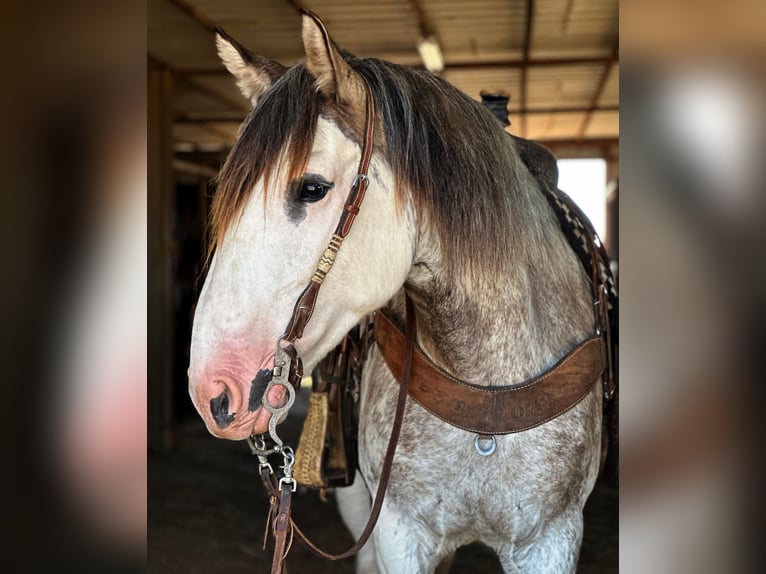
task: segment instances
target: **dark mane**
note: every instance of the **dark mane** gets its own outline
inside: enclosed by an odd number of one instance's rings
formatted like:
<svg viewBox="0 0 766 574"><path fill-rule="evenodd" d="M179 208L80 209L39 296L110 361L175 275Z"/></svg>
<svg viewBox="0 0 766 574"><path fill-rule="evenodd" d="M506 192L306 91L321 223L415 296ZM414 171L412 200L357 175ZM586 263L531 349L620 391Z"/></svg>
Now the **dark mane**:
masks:
<svg viewBox="0 0 766 574"><path fill-rule="evenodd" d="M511 224L515 216L529 217L539 210L524 189L531 185L531 178L519 159L511 139L488 110L437 76L374 59L359 59L344 53L350 65L368 81L374 95L379 116L384 126L387 160L391 167L400 201L410 190L417 214L436 230L441 245L446 272L461 270L476 277L483 268L500 272L510 264L516 226ZM253 187L260 177L270 178L283 149L287 150L285 161L293 177L304 168L312 146L318 114L323 113L343 124L343 113L335 113L316 91L312 78L301 62L292 68L264 94L241 128L240 136L221 171L212 213L212 249L221 240L228 226L240 211ZM362 138L351 125L342 125L344 132L358 140Z"/></svg>
<svg viewBox="0 0 766 574"><path fill-rule="evenodd" d="M512 230L509 224L512 191L520 186L514 183L514 154L506 132L487 109L438 76L373 59L351 61L352 66L367 79L371 86L384 125L388 160L392 168L398 191L411 190L417 213L433 226L440 240L445 271L451 273L460 270L475 277L482 268L500 271L506 267L510 256Z"/></svg>
<svg viewBox="0 0 766 574"><path fill-rule="evenodd" d="M314 80L302 62L291 68L258 100L258 104L249 114L240 128L238 137L217 178L217 190L212 204L210 222L209 260L213 250L220 244L229 226L239 215L255 185L262 176L265 181L264 188L268 188L268 183L273 174L281 167L278 163L285 149L284 163L289 170L289 179L292 179L304 169L313 145L320 104L314 85Z"/></svg>

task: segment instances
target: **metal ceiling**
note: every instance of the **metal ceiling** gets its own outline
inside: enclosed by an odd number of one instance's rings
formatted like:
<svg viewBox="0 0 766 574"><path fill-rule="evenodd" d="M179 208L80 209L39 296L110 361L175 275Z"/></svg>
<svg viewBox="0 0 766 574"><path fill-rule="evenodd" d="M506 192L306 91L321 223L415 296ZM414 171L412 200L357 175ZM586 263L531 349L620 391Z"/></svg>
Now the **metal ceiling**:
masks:
<svg viewBox="0 0 766 574"><path fill-rule="evenodd" d="M173 73L173 138L177 150L217 150L230 145L249 106L219 61L214 48L214 27L221 26L253 51L290 65L303 56L299 11L303 6L318 13L339 45L361 57L373 56L405 65L423 67L416 45L422 37L435 37L444 57L443 77L477 100L481 90L510 93L511 133L542 141L607 141L618 138L618 0L257 0L148 0L148 49L150 65L168 67Z"/></svg>

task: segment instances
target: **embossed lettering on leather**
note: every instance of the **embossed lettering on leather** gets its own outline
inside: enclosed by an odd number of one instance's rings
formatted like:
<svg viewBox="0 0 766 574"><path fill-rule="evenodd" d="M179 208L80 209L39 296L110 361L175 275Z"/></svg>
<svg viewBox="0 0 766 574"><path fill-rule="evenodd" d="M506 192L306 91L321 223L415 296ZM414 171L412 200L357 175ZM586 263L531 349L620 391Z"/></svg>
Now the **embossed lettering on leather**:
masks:
<svg viewBox="0 0 766 574"><path fill-rule="evenodd" d="M506 434L523 431L544 423L564 413L583 399L598 381L604 369L603 339L599 336L595 336L581 343L553 367L535 379L508 386L480 386L469 384L452 377L437 366L416 346L414 351L411 380L408 389L409 395L431 413L448 423L468 431L486 434ZM384 313L379 311L375 319L375 338L390 370L399 380L404 346L404 335Z"/></svg>

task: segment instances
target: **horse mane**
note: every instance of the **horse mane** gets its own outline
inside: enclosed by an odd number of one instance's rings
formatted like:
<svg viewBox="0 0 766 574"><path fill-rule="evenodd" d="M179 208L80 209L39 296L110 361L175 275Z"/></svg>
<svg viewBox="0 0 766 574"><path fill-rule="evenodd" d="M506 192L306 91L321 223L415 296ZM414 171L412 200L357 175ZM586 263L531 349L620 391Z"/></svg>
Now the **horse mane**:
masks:
<svg viewBox="0 0 766 574"><path fill-rule="evenodd" d="M404 205L409 190L419 217L433 227L440 241L444 272L466 274L473 281L489 271L501 275L513 261L512 252L519 247L515 240L520 226L534 224L535 212L541 215L541 202L531 200L524 190L536 185L521 160L512 141L489 110L437 76L372 58L359 59L344 51L343 56L354 70L367 80L374 96L379 117L384 126L386 159L392 168L398 201ZM217 190L211 210L209 257L241 210L260 177L265 177L264 189L281 160L289 171L289 181L305 169L313 143L318 118L321 113L339 123L345 134L360 142L362 135L333 103L327 101L316 89L313 78L303 62L299 62L278 79L260 99L241 127L239 136L217 178Z"/></svg>
<svg viewBox="0 0 766 574"><path fill-rule="evenodd" d="M215 180L216 190L210 212L207 263L211 260L214 250L220 246L229 227L237 219L259 179L263 177L265 190L274 172L285 163L289 170L289 179L292 179L302 171L307 163L313 143L319 111L319 103L314 85L314 80L302 62L286 71L259 99L257 106L250 112L240 127L236 141Z"/></svg>

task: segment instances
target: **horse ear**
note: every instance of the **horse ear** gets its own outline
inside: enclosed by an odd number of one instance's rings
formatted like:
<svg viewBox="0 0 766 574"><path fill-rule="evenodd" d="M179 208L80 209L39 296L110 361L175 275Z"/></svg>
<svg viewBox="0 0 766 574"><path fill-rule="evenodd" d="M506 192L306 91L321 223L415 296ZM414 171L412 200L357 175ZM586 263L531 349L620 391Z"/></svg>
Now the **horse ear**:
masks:
<svg viewBox="0 0 766 574"><path fill-rule="evenodd" d="M274 82L286 72L287 68L275 61L264 57L255 55L231 37L221 28L216 28L216 42L218 54L228 71L235 77L237 85L245 97L250 100L254 107L259 96L263 94Z"/></svg>
<svg viewBox="0 0 766 574"><path fill-rule="evenodd" d="M325 26L318 16L306 8L302 12L302 36L306 57L306 67L316 79L317 90L326 96L340 103L351 105L364 100L364 88L361 77L350 67L341 54L337 46L328 33Z"/></svg>

